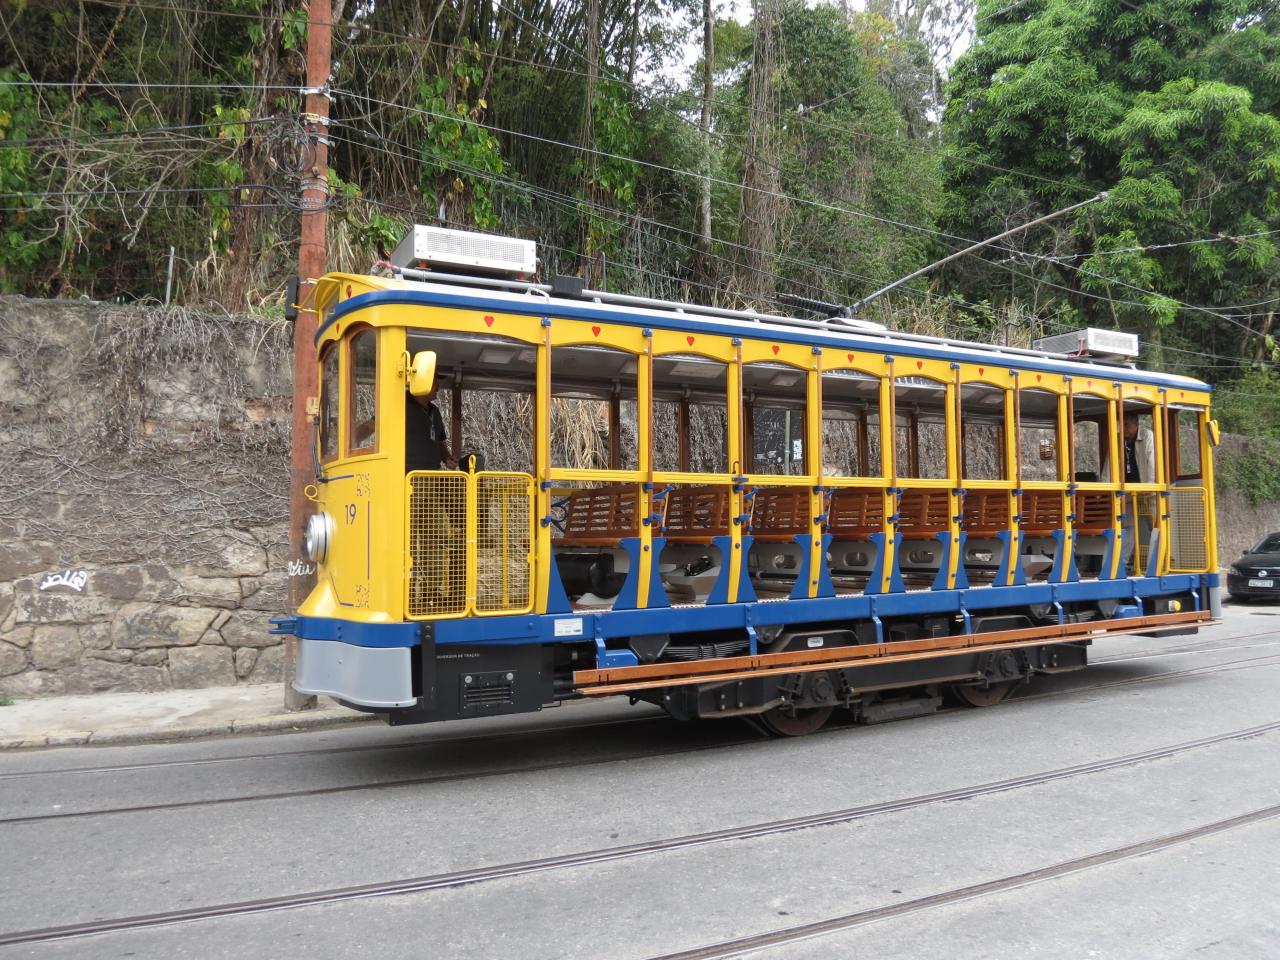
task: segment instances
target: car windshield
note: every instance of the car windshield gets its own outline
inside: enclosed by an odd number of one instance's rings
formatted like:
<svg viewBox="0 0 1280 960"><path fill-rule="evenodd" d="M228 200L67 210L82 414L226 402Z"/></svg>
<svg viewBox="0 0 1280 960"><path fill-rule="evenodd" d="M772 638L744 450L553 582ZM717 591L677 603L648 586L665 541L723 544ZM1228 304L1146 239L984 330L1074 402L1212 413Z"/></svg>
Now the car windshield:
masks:
<svg viewBox="0 0 1280 960"><path fill-rule="evenodd" d="M1280 553L1280 533L1274 533L1266 536L1254 549L1252 553Z"/></svg>

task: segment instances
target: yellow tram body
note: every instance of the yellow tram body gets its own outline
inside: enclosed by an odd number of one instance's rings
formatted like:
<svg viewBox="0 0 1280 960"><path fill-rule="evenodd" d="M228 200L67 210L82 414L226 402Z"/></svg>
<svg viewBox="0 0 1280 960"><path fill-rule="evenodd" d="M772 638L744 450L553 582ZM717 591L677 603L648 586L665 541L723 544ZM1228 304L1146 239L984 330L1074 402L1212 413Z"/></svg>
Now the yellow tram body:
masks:
<svg viewBox="0 0 1280 960"><path fill-rule="evenodd" d="M573 695L584 668L609 669L613 679L650 662L629 635L742 629L752 657L768 647L757 636L789 622L775 602L788 601L797 620L831 626L841 597L865 600L857 613L876 627L857 642L922 641L915 627L881 628L917 594L957 596L957 606L919 620L937 635L941 616L973 633L982 590L1040 590L1063 624L1087 603L1151 619L1153 611L1185 627L1209 619L1218 591L1209 387L1196 381L1103 364L841 326L643 306L447 282L330 274L318 283L320 386L313 539L321 541L316 588L282 630L298 633L307 648L348 644L347 658L379 650L377 668L393 695L368 697L343 681L346 660L331 658L312 690L392 713L422 706L423 690L392 678L428 640L433 646L576 644L573 667L558 668L555 695ZM450 396L450 453L460 456L484 437L461 436L471 384L526 397L529 458L500 469L405 471L406 397L416 358L430 356ZM560 462L553 420L562 395L598 405L607 453L584 465ZM1125 483L1122 416L1140 411L1154 449L1154 477ZM694 434L715 462L695 463ZM582 587L618 587L612 599ZM1135 542L1124 568L1126 529Z"/></svg>

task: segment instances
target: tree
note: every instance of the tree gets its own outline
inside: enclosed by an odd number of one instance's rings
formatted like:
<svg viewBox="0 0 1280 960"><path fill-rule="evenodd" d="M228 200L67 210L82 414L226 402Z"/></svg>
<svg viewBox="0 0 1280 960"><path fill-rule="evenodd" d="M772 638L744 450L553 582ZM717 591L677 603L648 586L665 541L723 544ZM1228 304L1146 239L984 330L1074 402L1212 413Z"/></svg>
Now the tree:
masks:
<svg viewBox="0 0 1280 960"><path fill-rule="evenodd" d="M971 297L1029 301L1043 313L1065 302L1077 322L1113 324L1192 347L1204 344L1217 328L1234 322L1251 354L1259 343L1253 310L1239 306L1273 297L1280 271L1274 229L1280 226L1280 128L1277 124L1277 20L1259 0L1135 0L1036 0L1015 4L990 2L980 5L977 41L955 67L943 126L947 193L944 223L951 233L978 239L1106 189L1110 197L1057 226L1028 233L1001 255L1003 270L977 258L959 263L952 276ZM1228 62L1234 84L1217 78Z"/></svg>

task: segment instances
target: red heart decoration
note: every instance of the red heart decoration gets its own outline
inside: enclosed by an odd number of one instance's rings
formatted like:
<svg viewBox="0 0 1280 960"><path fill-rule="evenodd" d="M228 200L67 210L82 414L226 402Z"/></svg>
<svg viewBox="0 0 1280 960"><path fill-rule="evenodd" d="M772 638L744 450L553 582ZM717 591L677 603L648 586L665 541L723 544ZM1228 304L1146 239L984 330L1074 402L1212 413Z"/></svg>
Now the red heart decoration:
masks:
<svg viewBox="0 0 1280 960"><path fill-rule="evenodd" d="M691 335L686 337L688 345L692 346L695 341L695 337Z"/></svg>
<svg viewBox="0 0 1280 960"><path fill-rule="evenodd" d="M918 369L922 369L923 365L923 361L919 360L917 362L917 367Z"/></svg>
<svg viewBox="0 0 1280 960"><path fill-rule="evenodd" d="M1092 385L1092 380L1088 380L1087 383L1087 384L1090 388Z"/></svg>
<svg viewBox="0 0 1280 960"><path fill-rule="evenodd" d="M591 330L594 336L598 337L601 332L601 328L598 326L592 326Z"/></svg>
<svg viewBox="0 0 1280 960"><path fill-rule="evenodd" d="M985 373L985 368L978 368L978 371L980 375L984 375Z"/></svg>
<svg viewBox="0 0 1280 960"><path fill-rule="evenodd" d="M1042 376L1038 374L1037 373L1036 378L1037 382L1039 382L1042 380Z"/></svg>
<svg viewBox="0 0 1280 960"><path fill-rule="evenodd" d="M486 315L483 319L486 326L491 328L495 321L494 317L490 315Z"/></svg>
<svg viewBox="0 0 1280 960"><path fill-rule="evenodd" d="M847 355L848 362L852 363L854 359L854 355L852 353L848 354Z"/></svg>
<svg viewBox="0 0 1280 960"><path fill-rule="evenodd" d="M1181 391L1180 390L1179 397L1181 398L1185 398L1185 393Z"/></svg>
<svg viewBox="0 0 1280 960"><path fill-rule="evenodd" d="M777 345L772 345L772 351L775 356L780 352L780 347Z"/></svg>

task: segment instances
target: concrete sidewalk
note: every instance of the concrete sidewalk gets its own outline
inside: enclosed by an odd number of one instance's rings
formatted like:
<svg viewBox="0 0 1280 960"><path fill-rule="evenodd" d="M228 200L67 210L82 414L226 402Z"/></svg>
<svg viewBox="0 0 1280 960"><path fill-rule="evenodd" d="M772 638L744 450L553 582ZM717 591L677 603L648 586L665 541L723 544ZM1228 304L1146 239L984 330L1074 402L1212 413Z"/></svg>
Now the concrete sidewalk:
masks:
<svg viewBox="0 0 1280 960"><path fill-rule="evenodd" d="M146 693L109 693L21 700L0 708L0 750L72 745L161 742L239 734L280 732L369 720L373 716L343 707L328 698L321 698L316 709L287 713L283 707L283 690L280 683Z"/></svg>

